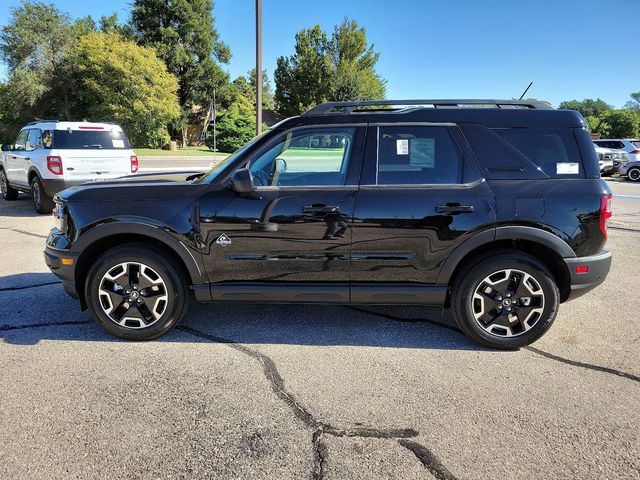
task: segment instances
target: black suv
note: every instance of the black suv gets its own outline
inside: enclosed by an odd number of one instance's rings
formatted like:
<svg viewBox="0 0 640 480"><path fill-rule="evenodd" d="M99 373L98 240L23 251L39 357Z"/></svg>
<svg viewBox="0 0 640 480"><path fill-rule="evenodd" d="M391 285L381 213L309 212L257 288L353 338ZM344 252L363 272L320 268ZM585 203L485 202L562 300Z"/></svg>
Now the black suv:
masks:
<svg viewBox="0 0 640 480"><path fill-rule="evenodd" d="M474 340L489 347L514 348L534 342L552 325L560 303L579 296L601 283L609 271L612 255L604 249L611 203L611 191L600 178L598 162L584 119L576 111L556 110L537 102L478 100L422 100L325 103L298 117L288 119L260 135L207 174L142 175L70 188L55 197L57 224L48 237L45 254L47 264L73 296L111 333L127 339L152 339L172 329L184 315L190 290L199 302L258 302L344 304L406 304L451 307L459 327Z"/></svg>

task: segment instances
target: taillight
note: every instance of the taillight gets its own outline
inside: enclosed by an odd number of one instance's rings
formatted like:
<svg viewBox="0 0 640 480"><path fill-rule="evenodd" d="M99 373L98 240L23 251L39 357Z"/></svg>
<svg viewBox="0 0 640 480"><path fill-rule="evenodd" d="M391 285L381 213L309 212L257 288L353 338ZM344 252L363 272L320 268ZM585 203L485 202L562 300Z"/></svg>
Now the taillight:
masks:
<svg viewBox="0 0 640 480"><path fill-rule="evenodd" d="M611 204L612 206L612 195L601 196L600 214L600 218L599 225L604 238L607 239L607 224L608 220L612 215Z"/></svg>
<svg viewBox="0 0 640 480"><path fill-rule="evenodd" d="M63 168L62 161L61 157L57 156L47 156L47 168L52 174L57 175L63 175Z"/></svg>
<svg viewBox="0 0 640 480"><path fill-rule="evenodd" d="M635 149L629 152L628 153L628 154L635 155L640 154L640 149Z"/></svg>
<svg viewBox="0 0 640 480"><path fill-rule="evenodd" d="M139 161L137 156L134 155L130 157L131 165L131 173L137 173L139 168Z"/></svg>

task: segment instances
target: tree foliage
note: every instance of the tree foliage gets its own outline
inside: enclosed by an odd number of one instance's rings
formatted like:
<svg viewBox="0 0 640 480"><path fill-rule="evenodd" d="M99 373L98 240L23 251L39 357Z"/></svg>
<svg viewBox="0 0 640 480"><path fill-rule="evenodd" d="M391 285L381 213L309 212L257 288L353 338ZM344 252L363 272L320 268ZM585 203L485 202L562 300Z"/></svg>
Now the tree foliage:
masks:
<svg viewBox="0 0 640 480"><path fill-rule="evenodd" d="M560 108L571 109L579 111L586 120L591 132L598 134L602 137L607 138L621 138L640 137L640 92L630 94L631 99L623 109L615 109L604 101L600 99L586 99L581 101L575 100L567 101L560 103Z"/></svg>
<svg viewBox="0 0 640 480"><path fill-rule="evenodd" d="M218 116L216 124L216 135L217 139L216 146L218 151L227 152L232 152L236 150L253 138L255 134L256 125L254 116L248 115L233 111L225 111ZM213 129L209 129L204 143L211 149L214 149L213 134Z"/></svg>
<svg viewBox="0 0 640 480"><path fill-rule="evenodd" d="M612 110L614 108L601 99L586 99L581 101L575 100L561 102L558 108L565 109L577 110L582 114L584 118L593 117L598 117L608 111Z"/></svg>
<svg viewBox="0 0 640 480"><path fill-rule="evenodd" d="M25 1L18 7L12 9L11 18L0 34L0 53L8 68L9 78L6 88L5 115L11 123L19 123L37 116L48 116L70 118L72 85L71 80L72 64L68 59L85 27L83 19L72 24L70 17L52 5L39 2Z"/></svg>
<svg viewBox="0 0 640 480"><path fill-rule="evenodd" d="M338 100L363 100L384 98L386 91L386 83L375 70L379 57L373 46L368 44L364 27L359 27L355 21L345 19L334 31L330 39L318 24L313 28L302 30L296 35L295 53L290 57L278 57L275 75L276 90L275 99L277 108L281 114L288 116L300 114L314 105L327 101Z"/></svg>
<svg viewBox="0 0 640 480"><path fill-rule="evenodd" d="M166 66L156 55L153 49L139 46L117 33L91 33L80 38L75 57L83 110L89 118L100 121L111 120L122 125L134 145L160 147L168 140L166 125L180 114L177 98L178 82L174 76L167 72Z"/></svg>
<svg viewBox="0 0 640 480"><path fill-rule="evenodd" d="M168 71L176 76L179 81L178 99L182 112L180 120L174 126L182 131L183 145L186 140L186 127L195 108L206 108L213 96L214 90L228 83L228 78L217 62L228 63L230 59L230 50L220 39L214 25L214 19L212 15L213 1L209 0L135 0L132 7L131 21L138 43L155 48L159 57L166 63Z"/></svg>

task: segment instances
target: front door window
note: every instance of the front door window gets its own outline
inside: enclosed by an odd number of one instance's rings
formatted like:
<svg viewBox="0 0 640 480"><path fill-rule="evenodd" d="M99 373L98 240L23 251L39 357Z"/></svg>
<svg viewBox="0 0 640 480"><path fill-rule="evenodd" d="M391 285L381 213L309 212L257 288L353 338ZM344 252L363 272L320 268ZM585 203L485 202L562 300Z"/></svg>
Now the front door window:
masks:
<svg viewBox="0 0 640 480"><path fill-rule="evenodd" d="M330 186L343 185L347 184L347 175L350 157L354 142L355 128L330 128L326 129L305 129L289 132L284 135L267 151L251 162L250 167L256 187L285 187Z"/></svg>

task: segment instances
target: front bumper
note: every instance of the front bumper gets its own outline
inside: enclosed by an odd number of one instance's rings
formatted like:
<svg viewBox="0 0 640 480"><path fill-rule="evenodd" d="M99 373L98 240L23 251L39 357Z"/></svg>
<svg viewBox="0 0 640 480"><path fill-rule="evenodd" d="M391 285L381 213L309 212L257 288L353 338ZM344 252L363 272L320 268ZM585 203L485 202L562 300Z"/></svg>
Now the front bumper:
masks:
<svg viewBox="0 0 640 480"><path fill-rule="evenodd" d="M571 280L571 290L567 300L572 300L583 295L599 285L604 281L610 269L612 258L612 253L608 251L604 251L596 255L584 257L568 258L564 259L570 274ZM587 267L588 271L584 273L576 273L577 267Z"/></svg>
<svg viewBox="0 0 640 480"><path fill-rule="evenodd" d="M74 298L78 299L78 294L75 281L75 273L76 265L79 255L78 253L74 253L54 247L62 244L61 239L65 239L61 235L57 234L52 231L47 240L44 255L45 262L51 271L62 283L65 291Z"/></svg>

